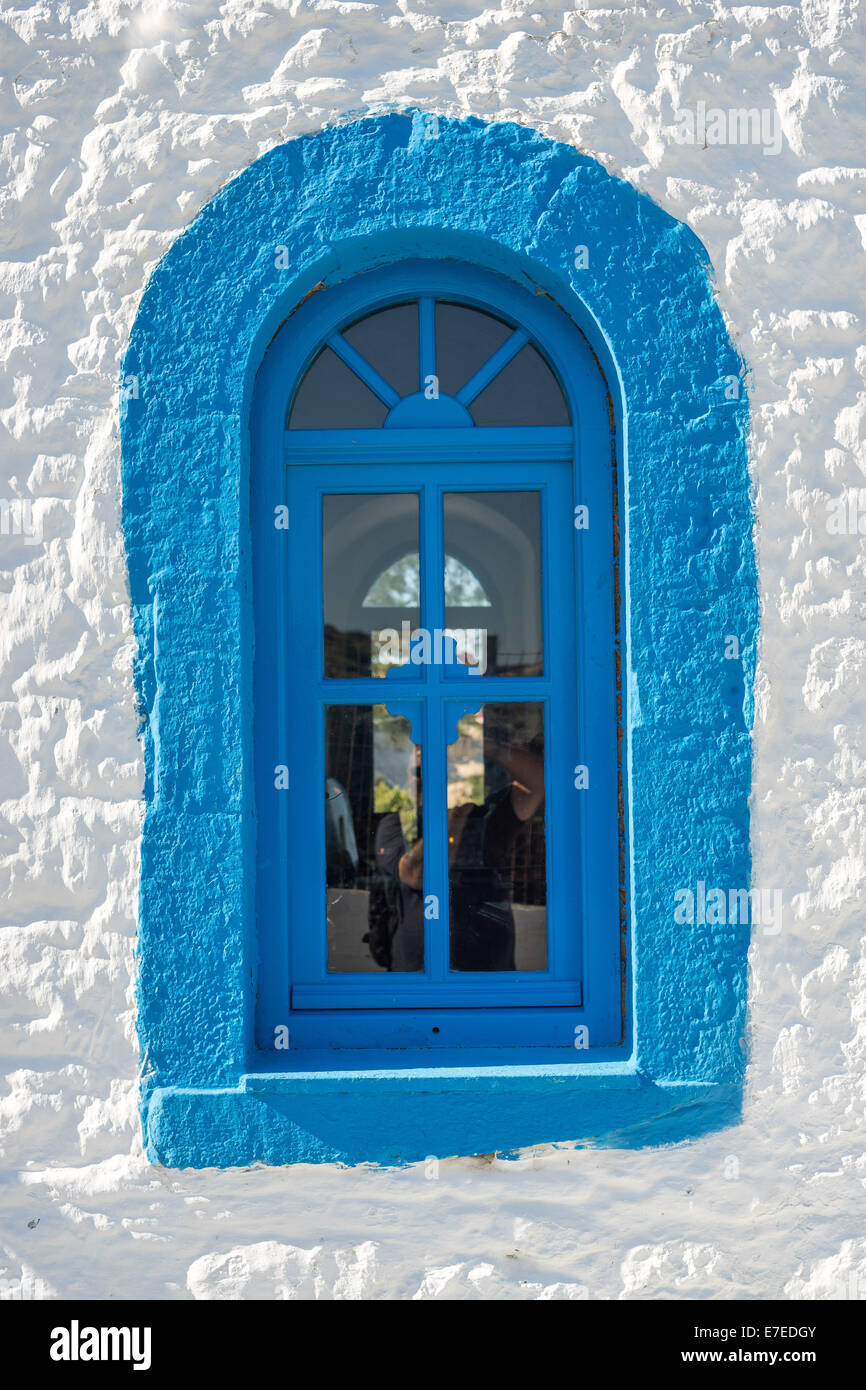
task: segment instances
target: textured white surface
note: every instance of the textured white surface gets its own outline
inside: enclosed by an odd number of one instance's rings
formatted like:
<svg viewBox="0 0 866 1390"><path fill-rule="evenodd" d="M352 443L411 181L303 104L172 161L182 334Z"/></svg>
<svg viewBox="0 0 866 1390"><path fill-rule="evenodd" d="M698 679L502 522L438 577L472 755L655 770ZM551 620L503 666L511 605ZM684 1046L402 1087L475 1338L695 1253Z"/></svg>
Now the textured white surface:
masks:
<svg viewBox="0 0 866 1390"><path fill-rule="evenodd" d="M0 535L0 1050L5 1081L0 1096L0 1295L7 1297L791 1298L866 1297L866 1125L866 968L861 897L866 876L864 558L862 537L827 533L828 500L866 484L866 176L862 116L866 46L863 5L851 0L806 0L801 6L617 5L564 12L546 0L511 0L499 10L463 0L130 5L111 0L55 6L0 3L2 183L0 194L0 497L32 501L35 536ZM730 328L750 364L763 617L754 796L755 883L784 891L783 931L753 945L750 1002L751 1061L743 1126L682 1148L658 1151L540 1152L516 1163L470 1159L399 1171L325 1168L173 1173L143 1163L138 1132L132 983L142 779L131 678L131 635L120 527L116 381L120 355L149 269L220 185L274 144L356 110L406 106L528 123L599 158L691 225L710 251ZM785 135L777 158L754 146L686 146L673 142L674 111L701 101L724 108L770 105Z"/></svg>

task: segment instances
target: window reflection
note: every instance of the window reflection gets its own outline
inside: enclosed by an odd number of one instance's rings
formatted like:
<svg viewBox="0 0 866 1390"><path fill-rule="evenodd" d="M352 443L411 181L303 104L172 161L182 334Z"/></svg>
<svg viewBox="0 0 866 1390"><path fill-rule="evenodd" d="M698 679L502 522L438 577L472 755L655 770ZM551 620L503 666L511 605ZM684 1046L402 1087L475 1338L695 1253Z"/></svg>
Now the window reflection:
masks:
<svg viewBox="0 0 866 1390"><path fill-rule="evenodd" d="M328 966L329 972L421 971L424 967L423 867L421 855L421 750L412 738L408 719L390 714L384 705L356 704L325 707L325 815Z"/></svg>
<svg viewBox="0 0 866 1390"><path fill-rule="evenodd" d="M447 797L450 963L454 971L533 971L547 968L545 813L544 808L544 714L540 702L486 704L458 719L456 740L447 748ZM424 971L424 872L422 758L407 718L390 714L384 704L327 706L325 812L328 968L329 972Z"/></svg>
<svg viewBox="0 0 866 1390"><path fill-rule="evenodd" d="M459 971L544 970L547 964L544 787L544 708L538 703L487 704L458 720L456 741L448 746L448 842L451 969Z"/></svg>
<svg viewBox="0 0 866 1390"><path fill-rule="evenodd" d="M324 674L329 678L384 677L393 666L408 662L407 643L397 640L407 622L413 630L420 620L419 499L416 493L326 495L323 499L323 558Z"/></svg>
<svg viewBox="0 0 866 1390"><path fill-rule="evenodd" d="M472 663L485 675L540 675L543 671L541 580L541 513L539 492L452 492L443 498L444 543L446 554L444 581L446 628L471 635L464 644L479 655ZM476 586L456 583L453 568L455 562L474 577Z"/></svg>

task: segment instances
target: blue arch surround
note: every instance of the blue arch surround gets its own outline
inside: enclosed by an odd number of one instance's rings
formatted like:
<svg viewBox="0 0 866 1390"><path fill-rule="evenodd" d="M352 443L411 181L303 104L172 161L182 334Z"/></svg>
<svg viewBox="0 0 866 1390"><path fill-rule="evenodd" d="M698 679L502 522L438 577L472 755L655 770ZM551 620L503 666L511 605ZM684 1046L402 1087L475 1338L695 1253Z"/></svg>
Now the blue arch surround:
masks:
<svg viewBox="0 0 866 1390"><path fill-rule="evenodd" d="M143 723L146 775L140 901L139 1029L142 1049L142 1115L148 1155L171 1167L307 1161L411 1161L430 1153L486 1152L551 1141L633 1146L682 1139L736 1118L743 1074L748 926L676 924L674 893L702 882L728 890L749 887L750 734L757 615L743 364L728 339L704 250L691 232L589 158L521 127L414 115L367 119L291 142L270 152L221 191L160 262L146 288L123 364L123 517L138 654L136 680ZM255 377L269 342L296 306L317 289L392 260L446 256L474 263L554 298L584 331L611 387L622 473L628 827L631 1032L627 1044L598 1058L577 1051L568 1063L518 1058L509 1066L396 1068L381 1058L363 1072L324 1070L289 1077L263 1075L251 1055L256 986L249 442L248 423Z"/></svg>

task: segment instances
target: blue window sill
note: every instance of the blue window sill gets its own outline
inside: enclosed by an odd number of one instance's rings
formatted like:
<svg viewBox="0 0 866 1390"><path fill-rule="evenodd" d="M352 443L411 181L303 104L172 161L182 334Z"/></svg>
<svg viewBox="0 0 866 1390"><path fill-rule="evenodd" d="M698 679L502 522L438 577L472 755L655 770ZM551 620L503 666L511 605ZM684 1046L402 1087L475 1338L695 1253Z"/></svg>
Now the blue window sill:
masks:
<svg viewBox="0 0 866 1390"><path fill-rule="evenodd" d="M208 1089L165 1087L152 1092L146 1118L147 1157L172 1168L313 1162L405 1164L435 1157L511 1152L540 1144L577 1144L594 1147L637 1147L682 1141L738 1120L740 1087L723 1083L654 1081L641 1073L630 1058L568 1062L534 1048L534 1061L521 1050L504 1066L476 1053L462 1056L460 1065L445 1055L432 1066L407 1052L404 1065L387 1053L307 1055L302 1066L296 1060L243 1074L234 1088Z"/></svg>
<svg viewBox="0 0 866 1390"><path fill-rule="evenodd" d="M616 1049L598 1050L592 1062L575 1062L573 1049L509 1048L508 1063L502 1063L503 1048L440 1050L432 1057L430 1051L397 1053L391 1050L341 1051L301 1054L281 1065L273 1066L273 1054L267 1054L267 1068L248 1072L240 1080L240 1090L253 1094L329 1094L371 1090L396 1092L533 1091L545 1080L568 1082L588 1090L637 1087L640 1083L637 1071Z"/></svg>

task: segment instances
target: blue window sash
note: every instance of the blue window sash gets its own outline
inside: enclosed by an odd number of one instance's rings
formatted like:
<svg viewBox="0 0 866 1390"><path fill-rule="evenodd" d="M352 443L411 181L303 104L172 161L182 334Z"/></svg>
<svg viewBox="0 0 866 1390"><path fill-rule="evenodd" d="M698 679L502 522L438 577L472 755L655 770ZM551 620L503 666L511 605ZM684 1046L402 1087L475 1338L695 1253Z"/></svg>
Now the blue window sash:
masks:
<svg viewBox="0 0 866 1390"><path fill-rule="evenodd" d="M573 557L568 547L571 513L570 469L565 463L532 470L516 464L409 466L394 463L365 469L363 484L354 467L289 470L288 499L295 532L290 539L289 602L294 621L291 643L293 665L312 678L295 685L287 728L288 765L292 774L287 825L290 846L302 845L303 873L293 892L291 971L293 1008L441 1005L581 1003L580 860L555 854L554 842L580 843L579 802L570 773L578 754L575 692L577 684L573 608ZM445 492L531 491L541 497L542 603L545 674L537 677L471 676L463 668L431 665L397 668L389 678L325 679L323 671L321 536L322 497L330 493L369 495L397 491L419 495L422 557L421 625L432 631L444 628L442 513ZM425 923L425 971L411 974L327 974L324 911L324 817L316 814L325 780L323 734L325 705L379 703L410 718L416 742L421 742L425 787L424 894L437 894L441 916ZM531 701L544 706L546 745L546 838L548 849L548 969L492 978L490 972L450 972L446 851L446 750L457 715L485 702Z"/></svg>
<svg viewBox="0 0 866 1390"><path fill-rule="evenodd" d="M578 336L554 309L493 278L450 263L425 263L372 273L311 304L296 331L276 339L260 373L252 422L252 524L256 652L257 920L261 960L256 1033L258 1047L272 1050L276 1028L289 1024L293 1050L403 1046L572 1046L577 1026L587 1026L591 1046L616 1046L624 1035L617 746L611 450L603 382ZM424 891L442 894L438 933L428 932L425 977L326 973L324 819L318 814L324 782L322 708L325 703L391 703L396 686L403 706L438 687L432 716L439 719L443 693L453 700L544 699L548 872L548 971L449 976L444 866ZM320 506L323 491L417 491L440 507L443 490L475 490L540 489L544 495L545 656L550 663L555 645L571 655L559 665L555 678L487 678L425 668L423 681L322 680ZM428 291L514 316L558 370L575 428L285 431L288 396L322 342L363 311ZM428 726L424 729L425 797L444 808L444 736ZM425 588L428 598L441 587L441 556L428 546ZM574 768L590 767L593 816L584 815L585 794L574 788ZM290 604L291 568L308 576L303 606ZM588 506L595 524L579 532L565 523L579 503ZM274 530L274 508L279 502L289 507L289 531ZM290 789L274 791L274 767L289 766ZM551 491L564 524L549 526ZM444 618L428 605L427 626L442 626ZM444 858L444 836L426 866Z"/></svg>

